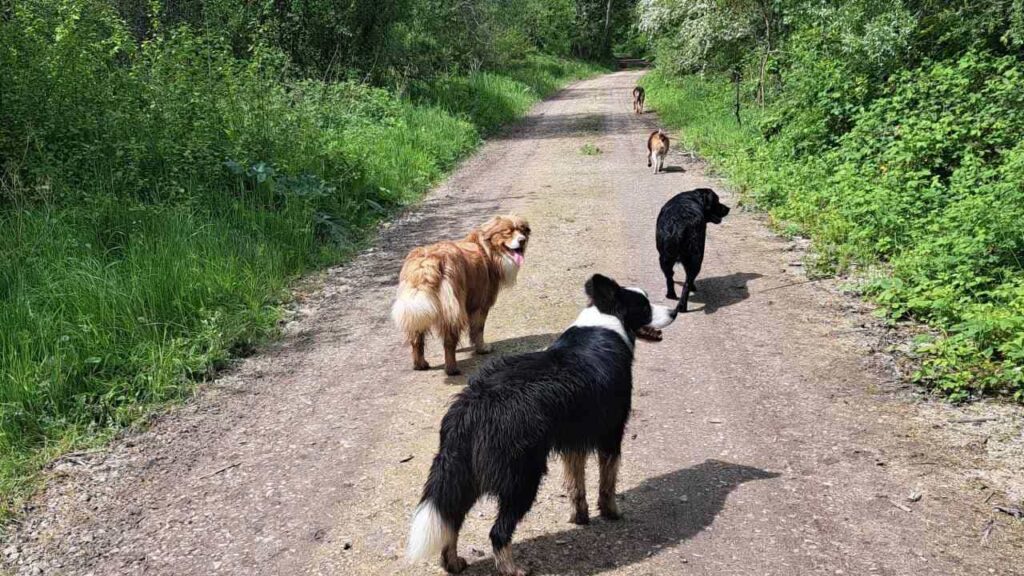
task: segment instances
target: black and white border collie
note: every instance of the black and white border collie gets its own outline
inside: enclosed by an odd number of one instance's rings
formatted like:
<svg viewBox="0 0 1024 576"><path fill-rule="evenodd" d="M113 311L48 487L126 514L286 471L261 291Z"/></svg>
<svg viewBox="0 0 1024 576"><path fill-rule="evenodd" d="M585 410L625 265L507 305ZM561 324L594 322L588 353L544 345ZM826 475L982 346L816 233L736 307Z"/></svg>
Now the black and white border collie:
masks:
<svg viewBox="0 0 1024 576"><path fill-rule="evenodd" d="M464 518L479 497L492 494L498 501L498 516L489 534L499 574L510 576L526 574L514 565L509 544L516 526L532 506L552 450L563 458L566 486L572 506L571 523L586 524L589 520L584 479L585 460L590 452L597 452L600 469L598 508L604 518L619 519L615 490L623 433L631 409L632 369L636 336L658 339L660 329L674 322L676 310L651 304L643 290L621 287L612 279L595 274L584 287L592 303L547 350L498 358L482 367L457 397L442 420L439 447L412 522L407 551L409 560L420 560L441 555L441 563L448 572L459 573L468 563L457 555L457 540Z"/></svg>

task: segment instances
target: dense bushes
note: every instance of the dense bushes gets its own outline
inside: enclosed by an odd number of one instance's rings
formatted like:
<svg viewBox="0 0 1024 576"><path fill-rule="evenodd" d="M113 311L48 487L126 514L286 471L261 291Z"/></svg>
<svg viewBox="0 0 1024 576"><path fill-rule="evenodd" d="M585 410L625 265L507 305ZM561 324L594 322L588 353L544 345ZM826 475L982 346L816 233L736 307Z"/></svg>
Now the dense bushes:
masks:
<svg viewBox="0 0 1024 576"><path fill-rule="evenodd" d="M296 54L321 48L277 45L273 21L248 21L250 3L231 13L226 2L205 2L202 16L180 11L191 3L176 3L156 18L129 1L81 0L28 0L0 14L0 260L0 487L4 509L34 469L54 453L94 440L135 419L151 405L190 393L192 382L272 333L289 282L302 272L338 260L358 247L372 225L401 205L414 200L489 133L568 80L597 72L598 67L543 55L532 45L503 68L473 71L457 66L417 78L400 69L379 76L401 78L407 94L350 80L325 80L319 69L297 63ZM216 30L217 14L235 19ZM332 78L360 76L338 72Z"/></svg>
<svg viewBox="0 0 1024 576"><path fill-rule="evenodd" d="M864 269L865 288L890 319L911 318L933 325L939 337L919 338L923 364L915 378L960 400L985 391L1005 392L1024 400L1024 307L1021 300L1024 283L1024 172L1024 94L1021 89L1024 70L1013 20L997 20L1013 9L1007 3L962 15L955 6L865 0L838 8L813 10L787 18L782 51L771 53L767 77L759 76L756 42L751 53L704 77L672 78L672 66L646 79L651 105L741 184L746 200L768 209L781 227L810 234L815 240L819 270ZM743 127L732 119L733 88L724 72L742 72ZM762 107L756 103L761 89L768 95ZM787 6L771 5L785 15Z"/></svg>

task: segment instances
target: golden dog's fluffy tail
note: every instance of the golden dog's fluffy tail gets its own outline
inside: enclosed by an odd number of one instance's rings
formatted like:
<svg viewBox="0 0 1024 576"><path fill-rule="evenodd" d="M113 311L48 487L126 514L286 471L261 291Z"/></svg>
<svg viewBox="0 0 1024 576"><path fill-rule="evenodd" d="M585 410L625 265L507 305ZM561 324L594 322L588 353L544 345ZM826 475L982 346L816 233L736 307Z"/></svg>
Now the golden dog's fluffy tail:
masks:
<svg viewBox="0 0 1024 576"><path fill-rule="evenodd" d="M466 323L460 302L451 283L443 274L442 263L440 259L424 255L410 255L402 269L397 297L392 309L392 318L398 328L404 332L410 339L416 335L432 330L440 332L459 329Z"/></svg>

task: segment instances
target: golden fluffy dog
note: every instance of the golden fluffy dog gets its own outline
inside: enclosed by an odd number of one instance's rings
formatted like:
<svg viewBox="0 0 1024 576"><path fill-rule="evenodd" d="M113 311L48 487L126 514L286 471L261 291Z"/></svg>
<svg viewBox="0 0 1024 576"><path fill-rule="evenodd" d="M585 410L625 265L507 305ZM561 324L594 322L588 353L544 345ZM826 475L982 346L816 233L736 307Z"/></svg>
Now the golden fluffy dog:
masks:
<svg viewBox="0 0 1024 576"><path fill-rule="evenodd" d="M475 352L483 354L490 351L483 338L486 319L501 288L513 285L523 261L530 232L529 224L523 219L512 215L494 217L459 241L445 241L412 250L406 258L401 271L397 297L392 309L392 319L406 336L412 351L413 369L424 370L430 368L424 357L425 334L431 330L444 341L445 372L450 375L459 374L455 353L462 332L468 329Z"/></svg>

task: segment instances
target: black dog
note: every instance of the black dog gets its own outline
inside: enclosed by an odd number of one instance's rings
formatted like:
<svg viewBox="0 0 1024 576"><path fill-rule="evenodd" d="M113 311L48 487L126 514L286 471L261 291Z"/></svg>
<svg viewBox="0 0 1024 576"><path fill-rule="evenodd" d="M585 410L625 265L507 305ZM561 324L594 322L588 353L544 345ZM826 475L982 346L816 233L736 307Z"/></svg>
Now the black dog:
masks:
<svg viewBox="0 0 1024 576"><path fill-rule="evenodd" d="M717 195L712 189L700 188L678 194L668 201L662 208L657 219L656 242L661 269L666 279L667 290L666 297L670 299L677 299L674 283L674 266L677 262L683 265L686 275L686 281L678 307L682 312L686 312L689 292L696 292L695 281L701 269L705 248L707 221L718 225L730 211L729 207L721 204Z"/></svg>
<svg viewBox="0 0 1024 576"><path fill-rule="evenodd" d="M583 469L588 453L598 452L600 471L599 508L602 516L612 519L620 518L615 496L621 442L631 405L633 348L638 334L656 338L660 329L674 321L675 310L651 304L643 290L621 287L608 277L593 275L584 288L592 303L547 350L496 359L481 368L455 400L442 420L439 447L412 522L407 552L409 559L425 559L440 553L443 567L450 572L461 572L468 563L457 555L458 534L466 514L480 496L493 495L498 500L499 514L490 532L496 565L501 575L518 576L524 574L512 561L510 542L516 526L533 505L551 450L561 454L565 468L566 486L574 509L570 521L582 525L589 521Z"/></svg>

